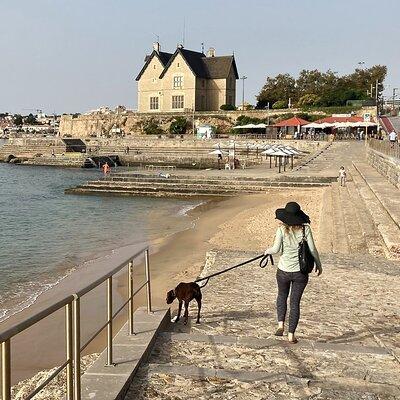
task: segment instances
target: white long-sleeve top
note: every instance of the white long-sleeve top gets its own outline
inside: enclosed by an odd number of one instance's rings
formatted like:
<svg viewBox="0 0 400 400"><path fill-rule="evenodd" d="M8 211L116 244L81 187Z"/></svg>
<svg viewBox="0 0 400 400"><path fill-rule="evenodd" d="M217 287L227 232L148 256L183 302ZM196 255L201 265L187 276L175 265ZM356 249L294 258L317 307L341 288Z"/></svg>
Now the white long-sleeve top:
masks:
<svg viewBox="0 0 400 400"><path fill-rule="evenodd" d="M300 268L298 254L298 247L303 235L302 229L294 230L293 228L286 231L284 227L281 226L277 229L273 246L267 249L264 253L271 254L276 254L280 252L282 253L278 264L278 268L287 272L296 272L300 271ZM316 266L320 268L321 264L320 257L315 245L310 225L305 223L305 236L310 250L314 258Z"/></svg>

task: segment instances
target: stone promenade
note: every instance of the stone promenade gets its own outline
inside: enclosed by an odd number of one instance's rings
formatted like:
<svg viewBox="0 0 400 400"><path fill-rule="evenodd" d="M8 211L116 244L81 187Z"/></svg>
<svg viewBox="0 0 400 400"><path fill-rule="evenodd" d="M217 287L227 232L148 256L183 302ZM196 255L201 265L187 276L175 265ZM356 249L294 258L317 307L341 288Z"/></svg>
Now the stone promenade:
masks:
<svg viewBox="0 0 400 400"><path fill-rule="evenodd" d="M203 290L204 303L201 324L197 326L192 318L189 325L173 324L158 340L149 362L141 368L127 395L125 400L142 399L364 399L400 399L400 330L399 321L400 299L400 271L398 263L381 257L322 254L324 272L321 277L312 277L304 295L301 319L298 330L299 344L292 345L272 334L276 328L275 306L276 288L274 267L261 268L256 264L248 265L213 279ZM227 251L208 252L204 275L217 271L254 256L253 252ZM194 306L189 312L194 318L196 310Z"/></svg>
<svg viewBox="0 0 400 400"><path fill-rule="evenodd" d="M345 165L349 179L346 187L341 187L336 183L324 190L322 198L315 191L315 203L321 203L321 215L313 214L311 219L321 223L313 228L318 234L324 273L319 277L311 276L302 301L302 313L297 333L299 341L297 345L290 344L283 338L275 338L276 322L275 300L276 294L275 267L260 268L256 263L242 267L212 279L203 290L202 322L199 326L194 323L196 306L189 311L192 318L187 326L172 323L158 339L149 361L141 367L128 392L125 400L141 399L233 399L238 400L257 399L392 400L400 399L400 268L399 260L400 238L398 190L382 178L366 162L364 145L343 143L328 150L312 160L303 168L292 173L308 176L318 170L323 175L333 174L341 165ZM225 227L224 235L231 235L236 247L221 246L221 235L213 243L217 249L208 252L203 276L216 272L257 255L253 250L261 248L261 243L251 248L246 226L242 228L242 239L239 234L239 226L232 223ZM247 221L259 221L265 211L249 211L241 218ZM305 201L303 205L308 209L313 209L312 203ZM286 192L287 199L294 194ZM253 235L261 235L256 229ZM266 212L272 215L272 208Z"/></svg>

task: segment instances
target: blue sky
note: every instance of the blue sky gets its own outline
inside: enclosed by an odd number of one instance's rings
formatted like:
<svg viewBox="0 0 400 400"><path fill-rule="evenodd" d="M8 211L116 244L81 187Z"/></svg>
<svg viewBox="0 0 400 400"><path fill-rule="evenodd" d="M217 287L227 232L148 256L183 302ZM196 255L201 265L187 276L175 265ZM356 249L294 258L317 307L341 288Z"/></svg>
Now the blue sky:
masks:
<svg viewBox="0 0 400 400"><path fill-rule="evenodd" d="M207 47L214 46L218 55L235 54L240 75L246 74L246 100L253 103L267 76L286 72L296 75L303 68L336 71L340 74L350 73L361 60L368 66L379 63L389 66L388 91L400 86L400 22L400 0L375 1L369 0L251 0L244 1L229 0L149 0L145 1L125 0L0 0L0 111L29 113L29 109L40 108L47 112L82 112L105 105L113 107L121 103L131 108L136 107L136 83L134 78L142 66L145 54L151 52L152 44L158 34L163 51L174 51L182 36L184 20L186 26L185 47L200 51L202 41ZM242 82L238 82L238 100L241 99Z"/></svg>

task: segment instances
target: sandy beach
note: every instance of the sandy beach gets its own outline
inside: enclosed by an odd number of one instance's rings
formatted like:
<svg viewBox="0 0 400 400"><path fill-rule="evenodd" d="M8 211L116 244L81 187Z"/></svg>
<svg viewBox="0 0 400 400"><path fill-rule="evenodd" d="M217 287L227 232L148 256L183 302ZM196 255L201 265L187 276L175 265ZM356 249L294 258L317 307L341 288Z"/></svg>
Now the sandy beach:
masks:
<svg viewBox="0 0 400 400"><path fill-rule="evenodd" d="M264 194L246 195L222 200L206 202L189 212L195 227L155 241L151 245L151 261L153 305L160 307L165 306L165 292L174 287L181 281L193 281L203 268L207 251L214 249L231 249L250 250L262 252L273 240L278 223L275 219L274 210L292 200L298 201L310 216L313 224L314 234L318 243L319 238L321 209L324 189L282 190L272 189ZM64 356L64 347L63 314L61 310L54 317L46 319L15 338L13 346L14 383L31 377L39 371L46 370L60 364ZM32 308L18 315L16 319L22 318L30 312L43 306L56 297L73 290L92 279L112 261L122 259L135 250L132 246L127 246L96 262L96 269L91 264L66 278L62 284L41 296ZM105 284L85 296L82 302L82 321L83 337L87 339L105 319ZM124 273L119 275L115 285L116 309L126 294L126 277ZM105 347L105 337L101 335L87 349L86 354L97 353ZM135 267L135 282L142 282L144 276L142 263L138 263ZM126 319L126 313L122 313L115 325L115 333ZM144 293L135 300L135 306L144 305ZM35 378L29 381L28 386L35 382Z"/></svg>

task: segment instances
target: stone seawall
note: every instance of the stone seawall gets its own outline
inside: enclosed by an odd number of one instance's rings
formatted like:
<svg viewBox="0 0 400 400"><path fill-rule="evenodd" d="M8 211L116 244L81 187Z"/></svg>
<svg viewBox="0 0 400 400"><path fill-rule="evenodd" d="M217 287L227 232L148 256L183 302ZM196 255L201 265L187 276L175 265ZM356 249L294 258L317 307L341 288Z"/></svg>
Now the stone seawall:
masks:
<svg viewBox="0 0 400 400"><path fill-rule="evenodd" d="M400 160L386 155L370 148L367 153L368 163L371 165L392 184L400 190Z"/></svg>
<svg viewBox="0 0 400 400"><path fill-rule="evenodd" d="M167 132L172 121L177 117L185 117L191 125L194 117L196 123L203 124L210 124L216 126L223 132L228 131L236 122L239 116L244 115L254 118L263 119L271 118L272 119L288 113L301 113L305 110L297 109L285 109L283 110L263 110L229 111L197 112L193 115L190 111L178 113L140 113L130 111L86 114L76 116L72 115L62 115L60 125L60 132L62 136L68 135L74 137L87 137L91 135L109 135L114 126L123 130L125 134L132 135L138 135L143 134L143 125L153 118L161 128ZM370 108L364 108L356 112L362 116L366 111L374 114L374 110ZM325 112L317 111L313 111L309 114L321 115Z"/></svg>
<svg viewBox="0 0 400 400"><path fill-rule="evenodd" d="M193 119L193 113L189 112L175 113L141 113L128 111L121 113L116 112L104 113L99 113L75 116L71 115L63 115L60 124L60 132L62 136L85 137L96 134L107 134L115 127L121 128L126 134L135 135L143 134L143 125L150 120L155 120L163 130L168 131L169 126L176 117L184 117L191 123ZM210 124L219 127L223 132L231 128L235 123L238 117L244 115L255 118L263 119L269 116L272 118L290 112L295 112L300 110L251 110L249 111L232 111L228 112L224 111L214 112L196 112L194 116L196 123L203 124Z"/></svg>

